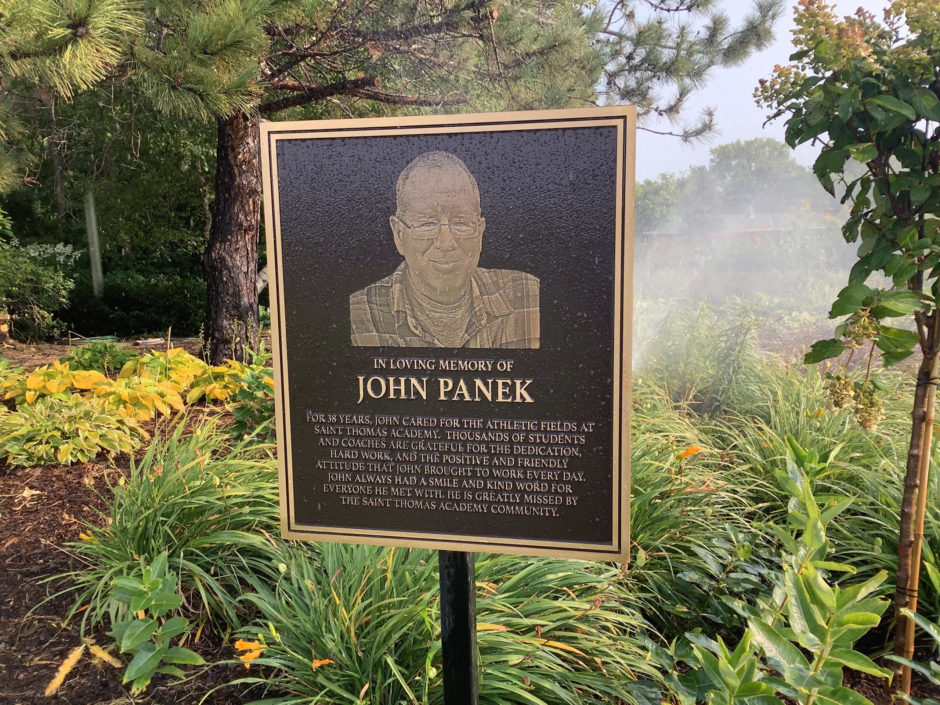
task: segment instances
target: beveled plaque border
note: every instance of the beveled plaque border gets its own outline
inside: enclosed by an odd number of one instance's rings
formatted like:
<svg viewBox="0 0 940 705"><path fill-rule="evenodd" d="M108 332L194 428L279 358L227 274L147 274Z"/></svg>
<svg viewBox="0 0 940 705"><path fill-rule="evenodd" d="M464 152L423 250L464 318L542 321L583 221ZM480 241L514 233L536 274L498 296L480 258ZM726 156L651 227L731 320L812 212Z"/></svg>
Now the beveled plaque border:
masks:
<svg viewBox="0 0 940 705"><path fill-rule="evenodd" d="M631 365L636 115L635 106L614 106L579 109L311 121L261 122L260 137L263 197L268 261L281 526L282 536L288 539L341 542L475 552L480 551L626 562L629 558ZM617 131L617 167L615 244L613 374L611 525L610 541L605 543L520 539L476 535L382 530L297 524L294 516L288 373L286 342L290 324L282 318L284 307L282 244L276 148L278 140L434 134L562 129L580 127L615 127Z"/></svg>

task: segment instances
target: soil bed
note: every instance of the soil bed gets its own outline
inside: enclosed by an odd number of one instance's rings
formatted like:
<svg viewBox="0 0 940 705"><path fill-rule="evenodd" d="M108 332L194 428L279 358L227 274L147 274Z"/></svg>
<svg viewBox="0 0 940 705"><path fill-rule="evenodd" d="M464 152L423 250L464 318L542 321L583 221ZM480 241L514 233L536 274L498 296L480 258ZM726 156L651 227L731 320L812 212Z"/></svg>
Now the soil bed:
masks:
<svg viewBox="0 0 940 705"><path fill-rule="evenodd" d="M0 703L12 705L79 705L131 703L128 690L121 685L120 672L85 652L54 697L45 697L44 691L71 650L82 643L76 619L65 626L62 620L72 603L71 595L54 595L66 585L43 582L76 566L61 546L77 539L85 521L98 522L97 510L105 509L104 497L108 496L107 477L121 471L107 462L27 469L18 474L0 474L0 522L5 528L0 541L0 583L4 588L0 603ZM144 696L132 700L136 703L196 705L209 690L244 673L234 666L214 666L203 670L193 669L194 678L186 683L169 686L170 679L157 677ZM231 647L204 643L194 646L209 661L233 657ZM248 701L232 688L222 688L204 702L216 705ZM112 647L107 636L98 635L97 642L104 647Z"/></svg>

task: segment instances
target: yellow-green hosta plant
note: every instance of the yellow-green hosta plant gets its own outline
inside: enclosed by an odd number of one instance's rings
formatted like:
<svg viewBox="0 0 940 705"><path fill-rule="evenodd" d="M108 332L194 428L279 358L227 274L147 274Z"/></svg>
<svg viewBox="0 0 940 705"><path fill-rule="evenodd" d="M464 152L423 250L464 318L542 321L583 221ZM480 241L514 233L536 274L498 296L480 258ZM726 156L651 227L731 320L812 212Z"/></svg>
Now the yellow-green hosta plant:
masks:
<svg viewBox="0 0 940 705"><path fill-rule="evenodd" d="M206 363L187 352L182 348L174 348L164 352L160 351L152 351L128 362L121 368L118 378L127 378L136 377L158 381L168 381L178 385L184 390L189 388L197 378L205 374L211 368Z"/></svg>
<svg viewBox="0 0 940 705"><path fill-rule="evenodd" d="M17 407L23 404L31 404L41 397L52 396L63 398L68 396L73 383L72 377L73 373L67 362L54 362L48 365L43 365L28 373L13 374L5 377L0 383L0 389L3 393L3 400L12 400Z"/></svg>
<svg viewBox="0 0 940 705"><path fill-rule="evenodd" d="M133 418L109 411L99 401L73 394L65 399L50 396L38 398L34 403L21 406L16 411L0 415L0 457L11 465L32 466L59 463L89 462L102 452L115 453L132 453L148 435Z"/></svg>

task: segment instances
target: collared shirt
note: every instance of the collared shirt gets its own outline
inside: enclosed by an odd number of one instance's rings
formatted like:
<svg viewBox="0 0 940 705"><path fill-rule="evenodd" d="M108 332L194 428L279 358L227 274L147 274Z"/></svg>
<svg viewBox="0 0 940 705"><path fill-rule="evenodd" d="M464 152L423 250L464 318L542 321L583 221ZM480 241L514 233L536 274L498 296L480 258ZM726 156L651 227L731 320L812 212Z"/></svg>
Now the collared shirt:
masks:
<svg viewBox="0 0 940 705"><path fill-rule="evenodd" d="M472 310L461 348L495 348L538 349L540 341L539 320L539 279L521 271L477 268L471 278ZM402 263L391 275L353 294L350 298L351 341L354 346L425 347L443 347L430 332L421 329L405 288L409 285L407 263Z"/></svg>

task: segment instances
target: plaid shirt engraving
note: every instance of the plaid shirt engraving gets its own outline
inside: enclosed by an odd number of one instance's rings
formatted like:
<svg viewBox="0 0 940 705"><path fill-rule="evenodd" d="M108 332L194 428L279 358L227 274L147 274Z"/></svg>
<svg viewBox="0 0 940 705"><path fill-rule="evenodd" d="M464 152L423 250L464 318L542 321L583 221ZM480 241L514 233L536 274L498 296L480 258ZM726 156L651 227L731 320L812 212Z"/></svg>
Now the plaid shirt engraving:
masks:
<svg viewBox="0 0 940 705"><path fill-rule="evenodd" d="M521 271L477 268L471 279L472 310L462 348L499 348L538 349L540 341L539 320L539 279ZM351 345L366 347L443 347L431 334L421 329L415 317L405 290L408 275L406 263L402 263L391 275L351 295L350 300Z"/></svg>

